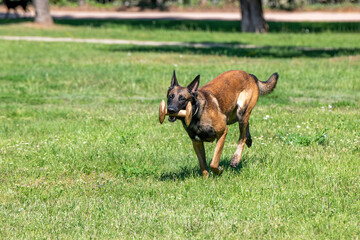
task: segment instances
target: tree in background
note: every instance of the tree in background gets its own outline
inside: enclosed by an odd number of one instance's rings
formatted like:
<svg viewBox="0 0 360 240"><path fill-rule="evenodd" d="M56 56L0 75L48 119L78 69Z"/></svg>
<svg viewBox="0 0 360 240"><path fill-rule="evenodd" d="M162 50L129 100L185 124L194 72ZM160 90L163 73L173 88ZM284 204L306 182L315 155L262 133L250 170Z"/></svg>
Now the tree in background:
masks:
<svg viewBox="0 0 360 240"><path fill-rule="evenodd" d="M254 32L261 33L268 32L268 26L263 16L263 13L262 4L261 0L240 0L241 10L242 19L241 22L241 28L243 32Z"/></svg>
<svg viewBox="0 0 360 240"><path fill-rule="evenodd" d="M35 17L35 21L36 23L47 24L53 24L53 20L50 14L50 9L49 0L33 0L33 2L35 9L36 14Z"/></svg>

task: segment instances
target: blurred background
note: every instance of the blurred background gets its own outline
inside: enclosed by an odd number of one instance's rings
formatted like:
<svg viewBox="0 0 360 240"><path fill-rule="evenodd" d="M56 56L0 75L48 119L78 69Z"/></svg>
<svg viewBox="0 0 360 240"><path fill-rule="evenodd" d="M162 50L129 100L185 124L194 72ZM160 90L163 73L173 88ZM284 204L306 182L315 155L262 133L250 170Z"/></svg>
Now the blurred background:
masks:
<svg viewBox="0 0 360 240"><path fill-rule="evenodd" d="M93 6L105 8L117 8L122 10L125 8L137 7L150 8L160 8L164 10L174 8L209 8L207 9L216 8L228 8L229 10L240 6L240 1L234 0L50 0L50 3L59 6ZM298 10L320 9L333 8L359 8L358 4L360 0L262 0L264 8L271 9Z"/></svg>

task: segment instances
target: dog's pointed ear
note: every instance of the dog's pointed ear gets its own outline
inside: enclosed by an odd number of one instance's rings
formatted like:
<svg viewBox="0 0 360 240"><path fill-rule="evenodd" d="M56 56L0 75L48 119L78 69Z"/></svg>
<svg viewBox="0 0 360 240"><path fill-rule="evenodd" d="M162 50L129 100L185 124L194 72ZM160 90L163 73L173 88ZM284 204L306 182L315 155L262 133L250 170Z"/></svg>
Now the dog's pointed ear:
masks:
<svg viewBox="0 0 360 240"><path fill-rule="evenodd" d="M172 78L171 83L171 87L179 86L175 72L175 71L174 69Z"/></svg>
<svg viewBox="0 0 360 240"><path fill-rule="evenodd" d="M200 79L200 75L198 75L187 87L190 92L196 92L199 86Z"/></svg>

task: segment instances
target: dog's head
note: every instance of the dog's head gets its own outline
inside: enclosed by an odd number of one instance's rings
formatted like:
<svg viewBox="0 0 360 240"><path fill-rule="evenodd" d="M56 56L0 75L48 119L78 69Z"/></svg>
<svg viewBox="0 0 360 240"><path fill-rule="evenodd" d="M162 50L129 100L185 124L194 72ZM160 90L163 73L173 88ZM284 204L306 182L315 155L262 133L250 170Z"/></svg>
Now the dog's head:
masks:
<svg viewBox="0 0 360 240"><path fill-rule="evenodd" d="M167 109L168 113L172 114L176 114L177 113L181 110L185 109L189 101L193 103L196 97L196 92L199 86L200 76L199 74L187 87L181 87L178 83L175 72L175 70L174 70L171 82L171 85L168 90L167 97ZM177 118L173 116L169 116L169 121L171 122L175 122Z"/></svg>

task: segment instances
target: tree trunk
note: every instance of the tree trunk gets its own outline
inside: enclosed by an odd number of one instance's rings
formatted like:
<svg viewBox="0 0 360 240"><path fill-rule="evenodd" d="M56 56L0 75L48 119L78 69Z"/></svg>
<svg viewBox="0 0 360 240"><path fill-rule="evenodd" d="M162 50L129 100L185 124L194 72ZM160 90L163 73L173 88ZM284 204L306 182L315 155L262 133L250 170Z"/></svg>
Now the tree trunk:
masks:
<svg viewBox="0 0 360 240"><path fill-rule="evenodd" d="M261 33L268 32L268 26L263 16L263 13L261 0L240 0L241 8L242 19L241 24L241 28L243 32L254 32Z"/></svg>
<svg viewBox="0 0 360 240"><path fill-rule="evenodd" d="M35 20L36 23L47 24L53 24L53 20L50 14L50 9L49 0L33 0L33 2L35 9L36 13Z"/></svg>
<svg viewBox="0 0 360 240"><path fill-rule="evenodd" d="M78 0L78 5L81 7L85 5L85 0Z"/></svg>

